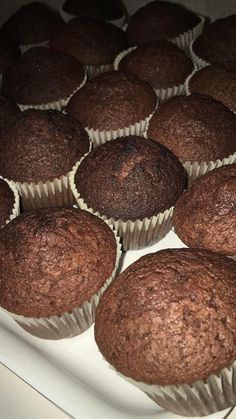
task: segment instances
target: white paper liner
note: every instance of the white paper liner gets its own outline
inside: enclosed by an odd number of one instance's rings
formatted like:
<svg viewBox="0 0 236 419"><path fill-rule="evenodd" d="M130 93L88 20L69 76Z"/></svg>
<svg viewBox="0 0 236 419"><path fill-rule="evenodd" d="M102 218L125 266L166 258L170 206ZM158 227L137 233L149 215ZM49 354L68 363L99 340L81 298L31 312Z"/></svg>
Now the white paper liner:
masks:
<svg viewBox="0 0 236 419"><path fill-rule="evenodd" d="M193 50L193 45L195 41L194 39L189 46L190 55L192 59L192 60L196 65L198 68L202 68L206 66L210 65L210 63L203 59L198 56Z"/></svg>
<svg viewBox="0 0 236 419"><path fill-rule="evenodd" d="M47 40L45 41L33 44L20 44L19 46L22 54L29 50L30 49L36 47L48 47L49 40Z"/></svg>
<svg viewBox="0 0 236 419"><path fill-rule="evenodd" d="M200 21L198 25L186 32L176 37L170 39L168 40L172 42L187 53L189 52L189 47L192 41L202 33L205 21L205 17L201 16L197 16L200 18Z"/></svg>
<svg viewBox="0 0 236 419"><path fill-rule="evenodd" d="M81 89L86 82L87 78L87 74L85 70L85 75L83 80L81 84L75 89L74 90L68 97L60 99L56 101L40 104L33 104L25 105L17 103L17 104L21 111L23 111L29 109L49 110L50 109L61 111L67 104L72 96L80 89Z"/></svg>
<svg viewBox="0 0 236 419"><path fill-rule="evenodd" d="M125 251L133 249L137 249L149 246L158 241L162 238L171 230L172 226L173 206L163 212L149 218L139 219L134 221L130 220L125 221L107 217L94 210L88 206L80 195L76 187L74 180L75 174L82 161L86 156L84 156L74 167L69 177L70 186L76 201L79 207L99 217L113 225L118 234L122 239L123 247Z"/></svg>
<svg viewBox="0 0 236 419"><path fill-rule="evenodd" d="M206 416L225 409L236 404L236 361L228 368L222 369L218 375L210 375L206 381L201 380L197 381L190 385L188 384L163 386L155 385L151 385L136 381L119 373L120 376L143 391L155 402L166 410L182 416Z"/></svg>
<svg viewBox="0 0 236 419"><path fill-rule="evenodd" d="M113 70L113 63L109 64L99 65L84 65L85 69L89 79L90 79L97 76L102 73L112 70Z"/></svg>
<svg viewBox="0 0 236 419"><path fill-rule="evenodd" d="M166 101L168 99L173 96L182 95L186 94L186 89L185 85L186 81L183 82L183 83L177 86L174 86L166 88L156 88L152 87L156 94L160 102ZM127 55L132 51L138 48L135 46L127 49L118 54L114 61L114 70L118 70L119 69L119 65L123 58ZM189 74L188 78L189 77L195 72L195 66L193 62L193 71Z"/></svg>
<svg viewBox="0 0 236 419"><path fill-rule="evenodd" d="M116 232L108 222L107 224L115 235L117 247L115 266L110 277L106 279L103 285L97 293L93 295L90 299L84 302L81 307L76 308L59 316L44 317L40 318L28 318L24 316L14 314L7 311L8 314L25 330L31 334L40 338L47 339L55 339L69 338L81 334L91 326L95 319L95 311L101 296L105 290L115 277L119 264L120 258L122 253L120 240Z"/></svg>
<svg viewBox="0 0 236 419"><path fill-rule="evenodd" d="M187 96L192 94L191 93L189 86L189 83L191 79L194 75L194 74L200 70L201 70L195 63L194 65L195 67L193 71L187 78L185 82L185 91Z"/></svg>
<svg viewBox="0 0 236 419"><path fill-rule="evenodd" d="M8 224L10 221L17 217L20 213L20 205L19 194L13 182L8 180L9 179L4 178L1 176L0 175L0 179L4 180L9 186L12 191L14 195L14 204L12 210L12 211L9 217L5 222L0 228L4 227L4 225Z"/></svg>
<svg viewBox="0 0 236 419"><path fill-rule="evenodd" d="M189 181L191 182L197 179L197 178L214 169L220 167L224 165L232 164L236 162L236 151L235 153L226 158L222 159L223 160L218 159L215 161L203 162L193 161L195 162L187 161L182 161L182 163L188 173Z"/></svg>
<svg viewBox="0 0 236 419"><path fill-rule="evenodd" d="M98 146L108 141L110 141L120 137L132 135L143 136L143 134L146 130L147 125L155 110L157 109L158 105L158 100L157 100L155 109L154 109L152 113L143 120L136 123L127 127L119 128L115 130L103 130L105 131L96 130L86 127L85 129L88 134L90 138L93 142L94 146Z"/></svg>

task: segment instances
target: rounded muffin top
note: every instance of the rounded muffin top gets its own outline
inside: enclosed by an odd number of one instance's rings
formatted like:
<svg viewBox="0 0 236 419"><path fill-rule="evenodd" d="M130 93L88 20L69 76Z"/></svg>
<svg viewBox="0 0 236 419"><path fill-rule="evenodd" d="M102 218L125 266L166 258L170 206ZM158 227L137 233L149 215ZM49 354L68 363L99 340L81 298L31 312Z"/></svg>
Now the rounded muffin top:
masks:
<svg viewBox="0 0 236 419"><path fill-rule="evenodd" d="M0 227L4 226L6 222L9 218L13 210L13 208L15 201L14 193L8 184L4 179L0 178Z"/></svg>
<svg viewBox="0 0 236 419"><path fill-rule="evenodd" d="M206 61L210 63L219 63L227 61L236 61L236 15L232 15L225 18L217 20L204 28L203 32L199 36L193 43L192 48L195 53L200 57Z"/></svg>
<svg viewBox="0 0 236 419"><path fill-rule="evenodd" d="M227 107L232 111L236 112L236 72L229 68L231 67L225 68L219 65L213 64L198 70L190 79L188 85L189 89L191 93L200 93L211 96L215 99L220 101Z"/></svg>
<svg viewBox="0 0 236 419"><path fill-rule="evenodd" d="M228 255L236 255L236 163L234 164L226 165L209 172L195 181L182 195L176 204L174 211L173 223L174 223L175 232L186 245L194 247L204 248Z"/></svg>
<svg viewBox="0 0 236 419"><path fill-rule="evenodd" d="M127 37L130 45L138 45L148 41L152 41L160 38L165 39L170 39L179 35L195 27L200 21L199 17L182 6L177 4L163 1L152 1L143 7L137 10L130 18L127 30Z"/></svg>
<svg viewBox="0 0 236 419"><path fill-rule="evenodd" d="M124 4L121 0L85 0L87 1L81 0L66 0L63 5L63 10L68 13L83 18L96 18L104 20L114 20L119 19L124 16L128 12L126 12Z"/></svg>
<svg viewBox="0 0 236 419"><path fill-rule="evenodd" d="M88 135L78 122L71 117L55 111L49 111L29 110L21 113L13 124L3 133L0 143L0 173L8 179L21 182L36 182L41 181L45 182L67 174L72 168L76 161L82 157L89 149L90 145Z"/></svg>
<svg viewBox="0 0 236 419"><path fill-rule="evenodd" d="M157 100L155 93L149 84L139 79L134 75L119 71L112 71L101 74L90 80L77 92L73 95L68 104L66 109L68 113L80 121L84 127L102 130L112 130L127 127L148 117L155 109Z"/></svg>
<svg viewBox="0 0 236 419"><path fill-rule="evenodd" d="M111 64L118 53L127 47L126 35L121 29L110 23L104 21L91 19L78 19L78 18L71 21L58 33L53 36L50 40L50 47L73 56L78 59L81 63L89 65L96 65Z"/></svg>
<svg viewBox="0 0 236 419"><path fill-rule="evenodd" d="M2 91L8 96L13 99L16 103L28 105L37 105L54 101L65 98L71 95L76 88L81 84L85 76L84 66L78 60L73 57L51 49L42 47L35 47L23 54L5 73L3 79Z"/></svg>
<svg viewBox="0 0 236 419"><path fill-rule="evenodd" d="M2 135L3 130L7 127L14 123L14 122L17 118L21 112L18 106L9 98L0 94L0 135ZM0 145L1 143L1 138L0 140ZM1 144L0 147L1 149Z"/></svg>
<svg viewBox="0 0 236 419"><path fill-rule="evenodd" d="M217 373L224 367L229 366L236 358L236 263L225 257L206 250L188 249L166 249L158 252L146 255L131 265L117 277L104 293L97 308L95 323L95 339L102 354L111 365L119 372L135 380L150 384L166 385L192 383L199 379L206 379L210 374Z"/></svg>
<svg viewBox="0 0 236 419"><path fill-rule="evenodd" d="M236 116L220 102L208 96L197 94L192 94L189 96L176 96L159 105L149 122L147 133L148 137L162 144L168 148L180 159L186 161L207 161L221 159L225 158L236 152Z"/></svg>
<svg viewBox="0 0 236 419"><path fill-rule="evenodd" d="M158 40L152 42L146 43L139 46L134 50L127 54L120 62L118 67L121 70L135 74L140 79L150 83L152 87L156 89L177 86L184 83L187 77L194 69L192 61L188 58L184 52L175 45L170 42L163 40Z"/></svg>
<svg viewBox="0 0 236 419"><path fill-rule="evenodd" d="M102 287L104 283L110 276L115 266L116 256L116 241L113 231L100 219L87 212L78 209L60 208L47 208L22 214L0 230L0 254L1 260L0 305L10 312L28 317L41 317L61 314L80 306Z"/></svg>
<svg viewBox="0 0 236 419"><path fill-rule="evenodd" d="M9 68L20 55L21 53L19 48L15 43L8 39L4 38L0 36L0 75L3 75L5 71Z"/></svg>
<svg viewBox="0 0 236 419"><path fill-rule="evenodd" d="M78 168L75 174L75 184L79 193L84 200L87 206L107 217L112 218L126 220L135 220L153 216L168 209L173 206L186 186L187 180L185 169L174 155L166 148L150 140L134 136L129 136L116 139L106 143L96 148L86 156Z"/></svg>
<svg viewBox="0 0 236 419"><path fill-rule="evenodd" d="M64 22L60 15L54 10L42 3L34 1L25 5L24 5L11 16L4 24L1 29L1 30L5 35L19 44L24 45L29 45L43 42L48 40L53 33L59 33L64 24Z"/></svg>

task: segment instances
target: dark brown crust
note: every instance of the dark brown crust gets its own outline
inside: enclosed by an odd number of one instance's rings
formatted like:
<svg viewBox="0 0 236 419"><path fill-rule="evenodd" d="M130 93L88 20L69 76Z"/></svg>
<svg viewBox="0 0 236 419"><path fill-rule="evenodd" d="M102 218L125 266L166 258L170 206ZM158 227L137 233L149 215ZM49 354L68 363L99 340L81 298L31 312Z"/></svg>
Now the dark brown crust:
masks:
<svg viewBox="0 0 236 419"><path fill-rule="evenodd" d="M52 34L60 31L64 24L64 21L56 11L41 3L35 1L23 6L5 22L1 30L6 35L17 43L19 44L26 45L34 44L47 41Z"/></svg>
<svg viewBox="0 0 236 419"><path fill-rule="evenodd" d="M9 68L20 55L21 53L19 48L16 44L9 40L8 39L0 38L0 74L3 75L5 71Z"/></svg>
<svg viewBox="0 0 236 419"><path fill-rule="evenodd" d="M14 124L4 133L1 146L2 152L0 155L0 173L8 179L21 182L35 182L52 180L66 174L71 170L73 166L89 149L90 144L88 135L78 122L68 115L65 115L56 111L48 111L30 110L21 113Z"/></svg>
<svg viewBox="0 0 236 419"><path fill-rule="evenodd" d="M201 69L195 73L189 82L189 88L190 92L200 93L208 95L221 102L232 111L236 112L236 72L215 64L211 65Z"/></svg>
<svg viewBox="0 0 236 419"><path fill-rule="evenodd" d="M175 206L173 219L175 231L182 241L189 246L203 248L229 255L236 255L236 162L235 164L223 166L208 173L195 181L182 195Z"/></svg>
<svg viewBox="0 0 236 419"><path fill-rule="evenodd" d="M8 98L2 95L0 95L0 133L1 137L0 139L0 143L1 145L3 139L2 135L2 131L7 127L14 123L15 121L18 117L21 112L17 105L11 100Z"/></svg>
<svg viewBox="0 0 236 419"><path fill-rule="evenodd" d="M154 113L149 123L147 134L148 137L162 144L168 148L180 159L186 161L214 161L218 159L223 159L236 152L236 116L220 102L215 100L209 96L197 94L193 94L189 96L182 96L174 97L161 104Z"/></svg>
<svg viewBox="0 0 236 419"><path fill-rule="evenodd" d="M81 63L73 57L56 51L53 51L48 48L37 47L31 49L21 56L14 65L6 71L3 80L2 91L16 102L20 104L31 105L41 104L56 101L70 96L76 88L80 85L84 78L85 72Z"/></svg>
<svg viewBox="0 0 236 419"><path fill-rule="evenodd" d="M41 317L61 314L80 306L100 289L105 281L111 274L115 266L116 254L116 246L115 237L112 231L103 221L87 212L76 209L56 208L49 208L22 214L0 231L0 255L1 259L0 272L0 305L12 313L23 315L27 317Z"/></svg>
<svg viewBox="0 0 236 419"><path fill-rule="evenodd" d="M9 218L13 210L13 208L15 200L13 192L7 183L2 179L0 179L0 227L2 227Z"/></svg>
<svg viewBox="0 0 236 419"><path fill-rule="evenodd" d="M102 130L115 130L119 128L127 127L146 118L155 110L156 102L156 97L155 93L148 83L140 80L134 75L118 71L111 71L101 74L93 79L88 81L70 100L67 106L67 112L80 121L84 127Z"/></svg>
<svg viewBox="0 0 236 419"><path fill-rule="evenodd" d="M188 75L190 75L193 69L193 62L186 56L184 52L175 45L170 42L163 40L159 40L141 45L137 48L125 56L121 61L118 68L121 70L130 72L136 75L140 79L150 83L153 88L164 88L176 86L184 83Z"/></svg>
<svg viewBox="0 0 236 419"><path fill-rule="evenodd" d="M82 63L88 65L99 65L112 64L116 55L127 47L126 35L125 35L124 31L112 24L104 21L88 19L72 19L65 27L50 40L50 47L73 56L78 59Z"/></svg>
<svg viewBox="0 0 236 419"><path fill-rule="evenodd" d="M182 6L168 2L158 1L152 1L140 9L135 13L130 18L127 30L127 37L130 45L137 45L157 39L169 39L177 36L195 27L200 22L199 17Z"/></svg>
<svg viewBox="0 0 236 419"><path fill-rule="evenodd" d="M129 137L123 137L106 143L95 149L83 160L75 176L75 181L78 190L86 203L101 214L106 216L124 220L130 219L132 220L141 219L155 215L171 207L176 201L186 186L187 181L186 177L186 173L182 165L172 153L164 147L152 141L139 137L131 136Z"/></svg>
<svg viewBox="0 0 236 419"><path fill-rule="evenodd" d="M217 20L206 27L201 35L194 41L193 46L193 51L200 57L210 63L219 63L227 61L236 61L236 15L232 15L222 19Z"/></svg>
<svg viewBox="0 0 236 419"><path fill-rule="evenodd" d="M122 18L127 12L123 3L121 0L85 0L87 1L81 0L66 0L63 5L63 9L64 11L73 15L78 16L82 18L96 18L104 20L114 20Z"/></svg>
<svg viewBox="0 0 236 419"><path fill-rule="evenodd" d="M190 384L199 379L206 379L210 374L217 373L224 367L228 366L236 359L236 263L226 257L207 251L192 249L167 249L153 254L146 255L130 266L114 281L104 294L97 309L95 323L95 338L100 350L109 363L121 373L136 380L150 384L166 385L188 383Z"/></svg>

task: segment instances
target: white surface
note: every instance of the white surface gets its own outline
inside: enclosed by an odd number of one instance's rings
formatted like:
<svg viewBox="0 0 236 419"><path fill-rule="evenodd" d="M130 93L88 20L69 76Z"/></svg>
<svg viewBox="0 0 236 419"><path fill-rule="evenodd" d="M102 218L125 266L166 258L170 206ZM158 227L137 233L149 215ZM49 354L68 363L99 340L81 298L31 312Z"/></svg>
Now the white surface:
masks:
<svg viewBox="0 0 236 419"><path fill-rule="evenodd" d="M74 417L80 419L133 419L137 418L148 419L177 419L181 417L163 411L142 392L118 376L108 365L104 360L98 350L93 335L93 327L81 335L71 339L65 339L58 341L44 340L33 337L22 329L4 312L0 310L0 361L40 392ZM170 232L167 236L154 246L138 251L130 251L125 255L123 268L137 259L145 253L149 253L163 248L184 246L174 233ZM46 414L42 402L41 418L52 419L57 419L57 415L51 417ZM16 417L8 417L5 419L27 419L21 410ZM222 419L224 415L222 411L209 417L213 419ZM12 400L14 404L19 402L17 391L12 393ZM27 406L29 397L26 390L24 410ZM10 403L6 402L5 408ZM35 416L28 416L33 419ZM1 403L1 412L3 408Z"/></svg>

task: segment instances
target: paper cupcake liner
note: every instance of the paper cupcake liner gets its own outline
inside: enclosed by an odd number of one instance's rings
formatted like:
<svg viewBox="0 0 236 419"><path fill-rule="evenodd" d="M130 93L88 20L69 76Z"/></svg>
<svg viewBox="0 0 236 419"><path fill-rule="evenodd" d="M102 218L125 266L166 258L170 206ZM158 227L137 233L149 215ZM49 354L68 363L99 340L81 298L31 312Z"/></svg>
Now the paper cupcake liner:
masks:
<svg viewBox="0 0 236 419"><path fill-rule="evenodd" d="M20 203L19 194L13 182L8 180L9 179L4 178L1 176L0 175L0 179L4 180L9 186L12 191L14 195L14 204L12 210L12 211L9 217L1 227L2 227L7 224L12 220L17 217L20 213Z"/></svg>
<svg viewBox="0 0 236 419"><path fill-rule="evenodd" d="M22 45L24 44L19 45L20 49L22 54L29 50L30 49L36 47L48 47L49 40L47 40L45 41L33 44L26 44Z"/></svg>
<svg viewBox="0 0 236 419"><path fill-rule="evenodd" d="M120 257L122 253L120 241L116 231L113 230L112 226L107 223L112 230L116 238L117 250L115 266L109 278L105 280L104 284L97 293L93 295L90 299L86 301L79 307L73 309L69 312L64 313L59 316L44 317L40 318L27 317L8 312L7 313L25 330L31 334L40 338L47 339L59 339L72 337L81 334L91 326L95 319L95 311L101 296L105 290L115 277L119 264Z"/></svg>
<svg viewBox="0 0 236 419"><path fill-rule="evenodd" d="M189 53L189 47L192 41L202 33L205 21L205 17L201 16L199 16L200 20L199 24L192 29L176 37L170 39L168 40L175 44L187 53Z"/></svg>
<svg viewBox="0 0 236 419"><path fill-rule="evenodd" d="M236 151L235 153L226 158L222 159L223 160L218 159L215 161L203 162L193 161L195 162L189 161L182 161L182 163L186 170L188 174L189 180L190 183L197 179L197 178L214 169L220 167L224 165L232 164L236 162Z"/></svg>
<svg viewBox="0 0 236 419"><path fill-rule="evenodd" d="M206 416L225 409L236 404L236 361L228 368L222 369L218 375L210 375L206 381L199 380L190 385L188 384L163 386L155 385L150 385L136 381L119 373L118 374L131 383L143 391L155 402L166 410L182 416Z"/></svg>
<svg viewBox="0 0 236 419"><path fill-rule="evenodd" d="M24 210L30 210L40 208L56 206L69 206L73 205L74 201L73 195L70 189L69 182L69 172L67 175L56 178L52 181L33 183L34 182L29 183L25 182L21 183L12 181L16 188L17 188L22 199L22 205Z"/></svg>
<svg viewBox="0 0 236 419"><path fill-rule="evenodd" d="M137 249L149 246L158 241L162 238L171 230L172 226L173 207L170 208L163 212L148 218L139 219L134 221L130 220L125 221L118 219L110 218L94 210L90 207L88 207L84 200L80 195L75 185L74 178L77 169L85 156L74 166L74 167L69 177L70 187L77 203L80 208L100 217L105 221L113 225L118 234L122 239L123 247L125 251L133 249Z"/></svg>
<svg viewBox="0 0 236 419"><path fill-rule="evenodd" d="M192 73L188 76L185 82L185 91L187 96L191 94L190 87L189 88L189 83L191 79L194 75L194 74L200 70L202 69L198 67L197 64L194 63L195 68L194 69ZM209 65L208 63L206 66Z"/></svg>
<svg viewBox="0 0 236 419"><path fill-rule="evenodd" d="M84 78L82 82L68 97L60 99L59 100L41 104L33 104L25 105L17 103L17 104L22 112L23 111L29 109L49 110L49 109L61 111L63 107L65 107L69 101L72 96L80 89L81 89L86 82L87 78L87 75L85 71L85 75Z"/></svg>
<svg viewBox="0 0 236 419"><path fill-rule="evenodd" d="M105 143L105 142L113 140L119 137L127 136L132 135L143 136L143 134L146 130L149 121L152 116L158 105L158 101L157 100L156 106L152 113L147 117L143 120L131 125L127 127L119 128L115 130L103 130L105 131L96 130L86 127L85 129L90 138L93 142L94 146L98 146Z"/></svg>
<svg viewBox="0 0 236 419"><path fill-rule="evenodd" d="M152 87L155 92L157 96L159 101L162 102L168 99L173 96L182 95L184 95L186 87L185 86L186 81L183 82L183 83L177 86L174 86L166 88L156 88ZM127 49L118 54L114 61L114 69L117 70L119 69L119 65L123 58L127 55L132 51L138 48L135 46ZM192 75L195 71L195 65L193 70L188 77Z"/></svg>
<svg viewBox="0 0 236 419"><path fill-rule="evenodd" d="M198 56L193 50L193 45L195 40L193 40L190 45L189 47L190 55L192 60L196 65L199 69L200 68L210 65L210 63L203 59Z"/></svg>
<svg viewBox="0 0 236 419"><path fill-rule="evenodd" d="M112 70L113 70L113 62L112 64L96 65L98 66L92 65L84 65L85 69L89 79L93 78L97 76L102 73Z"/></svg>

